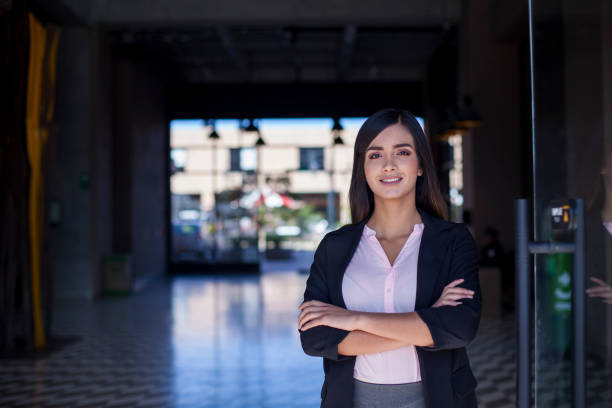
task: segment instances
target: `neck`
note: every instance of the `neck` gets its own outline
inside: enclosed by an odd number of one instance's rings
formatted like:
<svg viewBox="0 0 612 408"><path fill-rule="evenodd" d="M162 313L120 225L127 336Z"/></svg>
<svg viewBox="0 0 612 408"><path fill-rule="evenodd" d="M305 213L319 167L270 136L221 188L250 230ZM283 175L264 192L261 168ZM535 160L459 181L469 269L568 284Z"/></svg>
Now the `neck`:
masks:
<svg viewBox="0 0 612 408"><path fill-rule="evenodd" d="M408 235L412 232L415 224L422 223L422 220L416 206L414 197L408 198L405 197L392 200L380 200L375 197L375 210L367 224L371 228L377 232L377 237L387 239L391 239Z"/></svg>

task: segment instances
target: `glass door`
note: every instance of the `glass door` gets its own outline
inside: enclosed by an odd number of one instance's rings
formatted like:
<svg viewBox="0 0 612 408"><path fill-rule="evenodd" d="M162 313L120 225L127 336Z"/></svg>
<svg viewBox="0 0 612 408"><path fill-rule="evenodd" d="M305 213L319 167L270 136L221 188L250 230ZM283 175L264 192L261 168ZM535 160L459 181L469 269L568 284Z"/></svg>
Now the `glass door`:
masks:
<svg viewBox="0 0 612 408"><path fill-rule="evenodd" d="M533 240L540 243L559 243L558 250L541 251L534 258L533 280L534 298L533 312L534 354L534 381L532 385L536 407L569 407L573 406L612 407L612 236L612 2L605 0L558 1L554 0L530 0L530 26L533 111L533 194L532 198ZM583 275L576 270L577 233L581 202L583 207L584 247ZM584 388L576 387L580 374L580 364L584 366Z"/></svg>

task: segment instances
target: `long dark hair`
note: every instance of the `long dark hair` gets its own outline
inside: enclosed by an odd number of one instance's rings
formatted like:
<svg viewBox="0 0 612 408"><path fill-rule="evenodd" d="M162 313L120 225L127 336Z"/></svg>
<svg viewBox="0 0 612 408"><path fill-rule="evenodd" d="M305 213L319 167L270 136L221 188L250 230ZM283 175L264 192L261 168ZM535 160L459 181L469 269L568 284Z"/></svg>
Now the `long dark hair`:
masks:
<svg viewBox="0 0 612 408"><path fill-rule="evenodd" d="M352 174L349 195L352 223L356 224L371 216L375 205L373 193L367 183L364 170L364 159L366 150L373 139L385 129L390 126L398 123L405 127L413 136L416 151L422 173L417 179L415 197L416 207L430 214L443 219L447 219L447 207L440 191L432 156L428 141L420 124L413 114L403 110L387 108L379 111L370 116L360 128L355 142Z"/></svg>

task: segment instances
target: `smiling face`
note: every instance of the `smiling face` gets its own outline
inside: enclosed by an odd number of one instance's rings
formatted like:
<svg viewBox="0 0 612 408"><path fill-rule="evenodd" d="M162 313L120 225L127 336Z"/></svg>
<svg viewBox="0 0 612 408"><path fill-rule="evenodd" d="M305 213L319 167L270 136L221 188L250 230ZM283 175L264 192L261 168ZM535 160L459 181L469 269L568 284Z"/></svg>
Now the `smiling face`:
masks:
<svg viewBox="0 0 612 408"><path fill-rule="evenodd" d="M385 128L374 138L366 150L364 162L364 171L367 182L374 195L375 200L381 200L414 197L417 178L422 174L412 134L402 125L398 123Z"/></svg>

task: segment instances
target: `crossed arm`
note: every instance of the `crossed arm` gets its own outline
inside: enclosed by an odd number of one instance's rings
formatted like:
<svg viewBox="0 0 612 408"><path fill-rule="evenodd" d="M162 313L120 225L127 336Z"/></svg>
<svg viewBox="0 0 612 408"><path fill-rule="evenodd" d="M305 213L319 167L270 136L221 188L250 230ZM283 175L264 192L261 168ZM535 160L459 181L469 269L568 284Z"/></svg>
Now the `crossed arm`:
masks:
<svg viewBox="0 0 612 408"><path fill-rule="evenodd" d="M429 328L416 312L406 313L373 313L352 311L316 300L312 300L302 303L299 308L301 312L298 321L298 328L302 331L319 326L326 326L348 331L348 335L338 344L338 354L346 356L352 356L386 351L410 345L428 347L434 344ZM449 306L456 306L460 304L459 299L473 297L473 291L458 287L464 280L459 278L446 286L440 298L432 307Z"/></svg>

